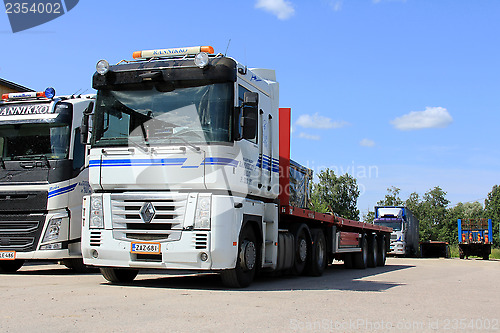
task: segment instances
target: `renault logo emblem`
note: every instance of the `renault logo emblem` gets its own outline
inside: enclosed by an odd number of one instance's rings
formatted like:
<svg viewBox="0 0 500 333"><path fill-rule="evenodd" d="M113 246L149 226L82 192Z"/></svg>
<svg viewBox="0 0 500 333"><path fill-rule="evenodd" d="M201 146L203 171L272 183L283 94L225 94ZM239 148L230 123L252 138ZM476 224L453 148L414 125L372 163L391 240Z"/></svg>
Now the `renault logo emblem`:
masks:
<svg viewBox="0 0 500 333"><path fill-rule="evenodd" d="M156 212L155 213L155 209L152 203L150 202L146 202L142 207L140 211L140 215L144 223L150 223L154 217Z"/></svg>

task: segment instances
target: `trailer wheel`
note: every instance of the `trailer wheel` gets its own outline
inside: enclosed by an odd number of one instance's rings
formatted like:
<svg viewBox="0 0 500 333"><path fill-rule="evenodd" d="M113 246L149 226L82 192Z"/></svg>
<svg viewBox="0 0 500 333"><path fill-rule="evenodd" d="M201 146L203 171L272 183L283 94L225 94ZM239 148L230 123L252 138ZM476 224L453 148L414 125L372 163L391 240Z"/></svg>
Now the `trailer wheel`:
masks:
<svg viewBox="0 0 500 333"><path fill-rule="evenodd" d="M321 276L326 268L327 263L327 259L326 240L323 231L320 229L312 229L311 232L312 240L313 240L311 248L311 255L305 270L308 275L313 276Z"/></svg>
<svg viewBox="0 0 500 333"><path fill-rule="evenodd" d="M248 225L243 228L240 234L238 254L236 265L234 269L224 270L220 273L223 284L228 287L235 288L243 288L249 286L253 280L255 276L258 264L258 248L255 234L251 227Z"/></svg>
<svg viewBox="0 0 500 333"><path fill-rule="evenodd" d="M353 257L351 253L346 253L343 255L344 267L347 269L352 269L353 267Z"/></svg>
<svg viewBox="0 0 500 333"><path fill-rule="evenodd" d="M305 224L300 224L293 233L294 235L295 245L294 262L290 270L290 274L294 275L298 275L302 274L305 268L308 258L310 255L311 244L308 238L309 234L310 235L308 226Z"/></svg>
<svg viewBox="0 0 500 333"><path fill-rule="evenodd" d="M134 269L127 269L111 268L107 267L105 268L100 268L100 271L103 277L108 281L114 283L124 283L133 281L138 274L139 271Z"/></svg>
<svg viewBox="0 0 500 333"><path fill-rule="evenodd" d="M369 250L368 245L368 241L366 235L363 235L361 242L361 252L356 252L358 253L353 254L353 263L355 268L360 269L365 269L368 265L368 254Z"/></svg>
<svg viewBox="0 0 500 333"><path fill-rule="evenodd" d="M98 270L97 269L91 266L89 266L85 265L82 258L73 258L69 259L64 259L62 262L63 265L72 270L78 273L88 273L95 272Z"/></svg>
<svg viewBox="0 0 500 333"><path fill-rule="evenodd" d="M378 251L377 262L377 266L385 266L386 258L387 254L386 243L386 237L384 236L382 236L378 242Z"/></svg>
<svg viewBox="0 0 500 333"><path fill-rule="evenodd" d="M377 239L376 235L374 235L370 237L370 241L368 243L369 248L368 255L368 259L367 266L371 268L373 268L377 266L378 258L378 248Z"/></svg>
<svg viewBox="0 0 500 333"><path fill-rule="evenodd" d="M23 265L25 261L26 260L17 259L16 260L12 260L0 261L0 272L3 273L11 273L15 272L20 269Z"/></svg>

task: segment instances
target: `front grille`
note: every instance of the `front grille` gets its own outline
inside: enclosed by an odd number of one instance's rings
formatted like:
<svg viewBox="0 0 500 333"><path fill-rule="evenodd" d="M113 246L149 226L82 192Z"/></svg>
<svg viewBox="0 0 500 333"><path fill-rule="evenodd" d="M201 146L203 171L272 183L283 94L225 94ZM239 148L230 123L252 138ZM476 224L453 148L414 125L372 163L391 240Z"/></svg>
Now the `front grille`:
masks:
<svg viewBox="0 0 500 333"><path fill-rule="evenodd" d="M90 234L90 245L93 246L100 246L101 242L101 232L99 231L91 231Z"/></svg>
<svg viewBox="0 0 500 333"><path fill-rule="evenodd" d="M194 245L195 249L207 249L208 243L208 234L195 234L194 237Z"/></svg>
<svg viewBox="0 0 500 333"><path fill-rule="evenodd" d="M45 214L18 215L16 214L0 214L0 250L6 251L11 250L22 252L28 252L36 250L36 246L38 243L44 224L45 218Z"/></svg>
<svg viewBox="0 0 500 333"><path fill-rule="evenodd" d="M152 195L149 193L135 193L133 194L111 194L112 221L113 225L113 237L118 240L165 241L174 241L180 239L183 226L188 194L172 193L157 195Z"/></svg>

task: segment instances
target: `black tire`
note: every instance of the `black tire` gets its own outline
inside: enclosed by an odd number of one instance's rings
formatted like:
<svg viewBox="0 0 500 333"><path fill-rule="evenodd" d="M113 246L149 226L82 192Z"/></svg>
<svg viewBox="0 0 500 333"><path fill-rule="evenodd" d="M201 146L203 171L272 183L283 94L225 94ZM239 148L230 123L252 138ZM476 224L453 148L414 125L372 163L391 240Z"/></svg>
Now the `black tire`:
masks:
<svg viewBox="0 0 500 333"><path fill-rule="evenodd" d="M344 267L347 269L352 269L353 267L353 255L350 253L346 253L343 255Z"/></svg>
<svg viewBox="0 0 500 333"><path fill-rule="evenodd" d="M382 235L378 242L378 249L377 266L381 266L379 267L385 266L386 259L387 255L386 242L386 237Z"/></svg>
<svg viewBox="0 0 500 333"><path fill-rule="evenodd" d="M0 273L12 273L18 271L23 265L25 261L26 260L16 259L14 260L6 260L0 261Z"/></svg>
<svg viewBox="0 0 500 333"><path fill-rule="evenodd" d="M131 269L111 268L107 267L105 268L100 268L100 271L103 277L108 281L114 283L125 283L133 281L138 274L139 271L135 269Z"/></svg>
<svg viewBox="0 0 500 333"><path fill-rule="evenodd" d="M361 241L361 252L354 253L353 256L353 263L355 268L359 269L363 269L367 268L368 264L368 251L369 253L368 242L367 238L364 234Z"/></svg>
<svg viewBox="0 0 500 333"><path fill-rule="evenodd" d="M289 272L292 275L299 275L303 273L307 263L310 255L311 249L311 243L309 239L310 232L308 226L305 224L301 224L293 231L294 239L294 262Z"/></svg>
<svg viewBox="0 0 500 333"><path fill-rule="evenodd" d="M71 258L69 259L65 259L62 261L63 265L72 270L78 273L88 273L97 272L97 268L90 266L85 265L83 261L83 258Z"/></svg>
<svg viewBox="0 0 500 333"><path fill-rule="evenodd" d="M369 249L368 254L368 261L367 266L371 268L373 268L377 266L378 258L378 248L377 239L375 235L371 236L368 244Z"/></svg>
<svg viewBox="0 0 500 333"><path fill-rule="evenodd" d="M311 232L312 239L313 241L311 247L311 255L307 263L305 270L306 274L312 276L321 276L326 268L328 259L325 235L321 229L312 229Z"/></svg>
<svg viewBox="0 0 500 333"><path fill-rule="evenodd" d="M235 268L222 271L220 275L223 283L226 287L235 288L244 288L250 285L256 274L258 263L259 265L260 251L255 234L252 228L248 225L240 232L238 254Z"/></svg>

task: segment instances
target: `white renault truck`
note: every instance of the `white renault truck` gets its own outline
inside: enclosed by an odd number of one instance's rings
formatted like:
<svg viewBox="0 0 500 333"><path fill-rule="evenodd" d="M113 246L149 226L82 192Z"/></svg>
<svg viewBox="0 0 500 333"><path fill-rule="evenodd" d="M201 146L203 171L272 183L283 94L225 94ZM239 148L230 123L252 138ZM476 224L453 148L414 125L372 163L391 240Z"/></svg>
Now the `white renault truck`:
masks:
<svg viewBox="0 0 500 333"><path fill-rule="evenodd" d="M86 264L100 267L104 277L111 282L133 281L140 269L177 269L220 273L224 284L233 287L246 287L260 271L277 271L293 274L321 275L327 264L334 258L344 260L346 266L362 268L384 264L390 228L348 220L331 214L320 214L307 208L308 199L296 200L290 196L307 195L308 186L297 186L297 178L290 182L290 177L307 179L310 173L301 167L290 168L290 109L278 109L279 91L274 71L265 69L250 69L233 59L214 52L211 46L135 51L133 61L124 61L112 66L105 60L98 61L92 87L98 91L94 113L89 164L89 180L94 193L84 198L82 228L82 252Z"/></svg>
<svg viewBox="0 0 500 333"><path fill-rule="evenodd" d="M86 147L81 141L81 131L87 133L86 124L81 125L84 112L91 112L95 99L92 95L78 96L55 97L55 89L49 88L43 92L27 92L3 94L0 103L0 272L14 272L21 268L26 260L39 260L46 259L62 261L65 265L78 271L85 271L81 253L81 208L83 195L90 193L86 163Z"/></svg>

